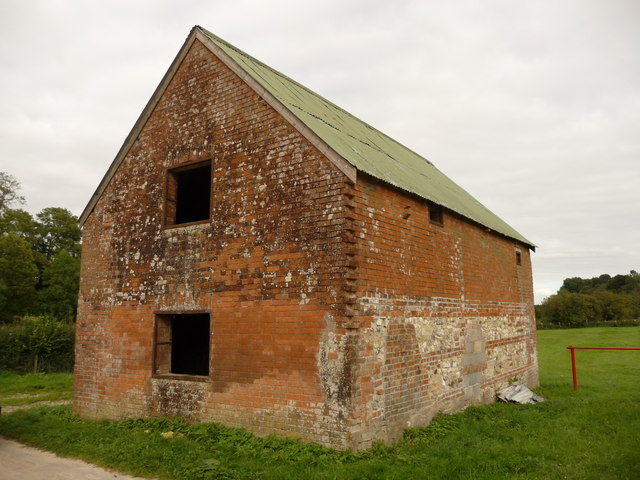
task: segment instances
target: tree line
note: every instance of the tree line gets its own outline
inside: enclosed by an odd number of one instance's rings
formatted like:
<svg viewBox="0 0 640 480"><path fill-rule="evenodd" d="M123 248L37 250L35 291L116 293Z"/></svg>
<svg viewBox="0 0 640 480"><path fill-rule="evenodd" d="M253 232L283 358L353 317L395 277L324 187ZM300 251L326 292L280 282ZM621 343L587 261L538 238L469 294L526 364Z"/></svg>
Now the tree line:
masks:
<svg viewBox="0 0 640 480"><path fill-rule="evenodd" d="M34 216L18 207L26 202L19 193L20 183L7 172L0 172L0 323L11 323L26 316L46 316L61 321L71 322L75 320L79 282L81 234L76 218L69 210L58 207L45 208Z"/></svg>
<svg viewBox="0 0 640 480"><path fill-rule="evenodd" d="M640 274L632 269L629 274L613 276L606 274L586 279L575 277L565 279L562 286L557 293L546 298L541 304L536 306L536 315L539 328L600 326L613 325L640 325Z"/></svg>

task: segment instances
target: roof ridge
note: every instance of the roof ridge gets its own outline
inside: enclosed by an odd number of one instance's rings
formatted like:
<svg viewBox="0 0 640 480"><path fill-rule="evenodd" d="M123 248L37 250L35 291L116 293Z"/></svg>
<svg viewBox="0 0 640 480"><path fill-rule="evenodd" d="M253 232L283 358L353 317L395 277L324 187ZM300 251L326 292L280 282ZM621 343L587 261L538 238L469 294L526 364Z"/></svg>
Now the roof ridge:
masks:
<svg viewBox="0 0 640 480"><path fill-rule="evenodd" d="M527 245L536 247L528 240L442 172L430 161L386 134L305 86L243 51L204 28L198 27L201 34L225 54L237 67L266 91L342 159L354 168L408 192L440 205L468 219Z"/></svg>
<svg viewBox="0 0 640 480"><path fill-rule="evenodd" d="M290 82L295 84L310 93L318 97L350 116L357 119L358 118L338 105L334 103L283 73L270 66L219 37L201 26L198 26L202 32L216 41L221 43L232 49L241 55L248 58L266 68L277 75L284 78ZM373 129L378 130L373 127L369 125Z"/></svg>
<svg viewBox="0 0 640 480"><path fill-rule="evenodd" d="M81 226L85 223L118 167L129 151L196 39L210 43L208 48L223 61L238 75L261 95L267 95L272 106L296 128L349 178L355 181L355 171L360 171L402 190L438 204L459 215L487 228L535 249L535 245L523 236L448 177L424 157L310 89L241 50L200 26L196 25L191 30L187 38L131 130L79 219Z"/></svg>

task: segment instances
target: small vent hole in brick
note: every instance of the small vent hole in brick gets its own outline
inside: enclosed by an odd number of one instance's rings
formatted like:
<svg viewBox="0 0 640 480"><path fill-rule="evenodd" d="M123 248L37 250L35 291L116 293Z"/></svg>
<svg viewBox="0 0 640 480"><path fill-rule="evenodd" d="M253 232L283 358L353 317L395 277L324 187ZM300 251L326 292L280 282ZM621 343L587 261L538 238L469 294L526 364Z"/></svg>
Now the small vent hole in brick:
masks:
<svg viewBox="0 0 640 480"><path fill-rule="evenodd" d="M444 222L443 207L432 203L428 205L429 219L430 223L438 225L443 227Z"/></svg>

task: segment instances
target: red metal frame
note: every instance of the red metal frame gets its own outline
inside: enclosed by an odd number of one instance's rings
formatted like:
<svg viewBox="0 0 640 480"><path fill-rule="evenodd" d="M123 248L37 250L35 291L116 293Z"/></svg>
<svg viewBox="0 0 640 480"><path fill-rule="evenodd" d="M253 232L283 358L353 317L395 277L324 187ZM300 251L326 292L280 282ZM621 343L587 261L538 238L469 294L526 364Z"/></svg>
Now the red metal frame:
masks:
<svg viewBox="0 0 640 480"><path fill-rule="evenodd" d="M576 349L587 350L640 350L640 348L632 347L586 347L570 346L565 347L570 350L571 354L572 371L573 383L573 389L574 391L578 390L577 371L576 364L575 351Z"/></svg>

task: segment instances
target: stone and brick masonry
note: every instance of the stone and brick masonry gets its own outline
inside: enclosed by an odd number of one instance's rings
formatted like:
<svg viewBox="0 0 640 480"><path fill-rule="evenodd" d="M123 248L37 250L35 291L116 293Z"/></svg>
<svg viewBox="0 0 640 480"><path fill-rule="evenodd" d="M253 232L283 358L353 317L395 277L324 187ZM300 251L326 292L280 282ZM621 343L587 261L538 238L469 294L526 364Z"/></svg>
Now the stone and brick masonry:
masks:
<svg viewBox="0 0 640 480"><path fill-rule="evenodd" d="M190 48L84 223L81 283L78 313L74 409L85 418L106 418L179 415L193 421L214 421L263 434L289 435L341 449L367 448L375 440L394 441L406 427L426 425L435 413L459 411L467 406L492 401L496 388L516 377L531 386L537 385L536 343L529 247L444 209L443 225L429 220L428 202L362 173L353 182L197 39ZM180 375L159 366L168 354L160 348L160 321L168 315L205 312L210 318L208 375ZM204 161L211 162L211 212L209 220L175 225L167 221L169 170Z"/></svg>

